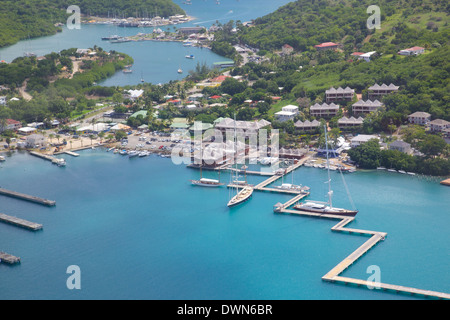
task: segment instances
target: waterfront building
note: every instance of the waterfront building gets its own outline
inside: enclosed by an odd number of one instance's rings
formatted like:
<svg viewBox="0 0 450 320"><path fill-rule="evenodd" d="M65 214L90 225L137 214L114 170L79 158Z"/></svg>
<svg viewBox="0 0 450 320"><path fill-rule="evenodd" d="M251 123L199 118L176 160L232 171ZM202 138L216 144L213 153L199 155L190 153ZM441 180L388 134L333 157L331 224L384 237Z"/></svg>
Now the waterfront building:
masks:
<svg viewBox="0 0 450 320"><path fill-rule="evenodd" d="M374 135L367 135L361 134L357 136L352 138L351 141L350 146L353 148L358 146L372 139L376 139L379 140L379 137L378 137Z"/></svg>
<svg viewBox="0 0 450 320"><path fill-rule="evenodd" d="M6 124L4 128L3 127L0 122L0 132L2 132L6 130L17 131L22 126L21 122L11 119L6 119Z"/></svg>
<svg viewBox="0 0 450 320"><path fill-rule="evenodd" d="M224 134L227 132L233 133L235 129L240 132L244 132L245 136L250 136L248 135L256 134L259 130L272 124L269 121L262 119L258 121L236 121L230 118L224 118L223 120L215 125L215 128L219 130Z"/></svg>
<svg viewBox="0 0 450 320"><path fill-rule="evenodd" d="M389 145L389 150L397 150L404 153L411 154L413 150L412 149L410 144L400 140L396 140Z"/></svg>

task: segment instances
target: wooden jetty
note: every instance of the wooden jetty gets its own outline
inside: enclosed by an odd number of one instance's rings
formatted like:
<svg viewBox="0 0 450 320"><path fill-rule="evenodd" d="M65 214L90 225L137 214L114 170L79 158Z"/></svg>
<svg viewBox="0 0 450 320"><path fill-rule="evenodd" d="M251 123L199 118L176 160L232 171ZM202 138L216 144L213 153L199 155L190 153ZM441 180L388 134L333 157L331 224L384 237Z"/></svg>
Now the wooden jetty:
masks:
<svg viewBox="0 0 450 320"><path fill-rule="evenodd" d="M6 223L10 224L27 229L35 231L40 230L44 227L40 224L32 222L15 217L0 213L0 221Z"/></svg>
<svg viewBox="0 0 450 320"><path fill-rule="evenodd" d="M0 194L3 195L28 201L48 206L55 206L56 202L52 200L49 200L29 195L21 193L0 188Z"/></svg>
<svg viewBox="0 0 450 320"><path fill-rule="evenodd" d="M0 263L6 263L11 265L14 264L20 263L20 258L9 254L4 252L0 252Z"/></svg>

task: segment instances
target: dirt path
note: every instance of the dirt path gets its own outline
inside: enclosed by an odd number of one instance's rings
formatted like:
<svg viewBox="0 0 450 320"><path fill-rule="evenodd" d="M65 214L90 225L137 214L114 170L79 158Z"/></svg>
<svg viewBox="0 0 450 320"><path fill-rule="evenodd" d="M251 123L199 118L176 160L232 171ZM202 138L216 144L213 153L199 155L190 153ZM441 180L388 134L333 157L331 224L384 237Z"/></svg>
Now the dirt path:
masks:
<svg viewBox="0 0 450 320"><path fill-rule="evenodd" d="M19 88L19 92L22 97L27 101L30 101L33 97L29 94L26 92L27 82L27 80L25 80L22 86L22 87Z"/></svg>

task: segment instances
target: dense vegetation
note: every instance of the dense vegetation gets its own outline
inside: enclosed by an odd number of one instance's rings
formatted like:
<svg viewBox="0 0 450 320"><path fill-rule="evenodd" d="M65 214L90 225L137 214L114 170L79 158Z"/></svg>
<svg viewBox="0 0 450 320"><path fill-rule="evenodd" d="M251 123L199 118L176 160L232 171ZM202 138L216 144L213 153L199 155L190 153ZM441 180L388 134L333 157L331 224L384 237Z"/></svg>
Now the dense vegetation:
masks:
<svg viewBox="0 0 450 320"><path fill-rule="evenodd" d="M53 1L49 0L5 0L0 2L0 47L13 44L20 40L37 37L45 35L54 34L62 29L54 25L59 22L65 22L66 16L66 12L61 10L56 7Z"/></svg>
<svg viewBox="0 0 450 320"><path fill-rule="evenodd" d="M169 0L50 0L59 7L64 9L71 5L77 5L80 7L82 15L109 17L122 17L126 18L131 16L134 17L152 17L157 16L166 17L177 14L184 14L184 11L176 4Z"/></svg>
<svg viewBox="0 0 450 320"><path fill-rule="evenodd" d="M360 168L370 169L374 169L380 166L401 170L415 172L428 175L437 175L444 176L449 174L450 170L450 160L429 155L429 156L418 157L409 155L396 150L381 150L377 140L370 140L370 141L348 151L350 158L358 164ZM432 150L432 153L438 153L445 152L445 143L442 138L430 135L425 138L420 144L422 149L428 151Z"/></svg>
<svg viewBox="0 0 450 320"><path fill-rule="evenodd" d="M0 106L0 119L10 118L24 122L47 121L53 118L65 120L75 113L81 114L85 109L89 110L96 104L84 96L90 94L112 96L115 92L115 88L104 88L95 86L95 83L107 78L133 61L130 56L112 51L108 53L96 47L97 55L96 60L84 60L79 67L84 71L75 73L72 79L67 77L73 66L71 57L77 57L76 49L63 50L60 54L54 53L46 55L44 60L37 61L35 57L21 57L16 59L10 64L0 64L0 84L8 84L11 88L21 86L23 81L27 79L27 92L34 97L29 101L22 99L18 101L10 101L7 106ZM65 77L60 76L65 72Z"/></svg>
<svg viewBox="0 0 450 320"><path fill-rule="evenodd" d="M420 45L430 44L436 41L440 42L448 40L448 33L441 33L441 28L447 23L446 15L449 11L449 5L447 1L433 0L412 0L392 1L384 0L375 2L368 0L344 0L340 1L322 0L312 1L298 0L282 7L275 12L255 20L255 27L241 29L238 39L243 42L259 48L269 50L280 50L282 45L289 44L296 50L304 51L309 50L316 44L331 41L343 44L345 50L350 51L355 49L368 51L381 49L385 52L394 53L406 46L413 41ZM369 6L375 4L381 8L381 30L368 29L366 23L370 15L366 11Z"/></svg>

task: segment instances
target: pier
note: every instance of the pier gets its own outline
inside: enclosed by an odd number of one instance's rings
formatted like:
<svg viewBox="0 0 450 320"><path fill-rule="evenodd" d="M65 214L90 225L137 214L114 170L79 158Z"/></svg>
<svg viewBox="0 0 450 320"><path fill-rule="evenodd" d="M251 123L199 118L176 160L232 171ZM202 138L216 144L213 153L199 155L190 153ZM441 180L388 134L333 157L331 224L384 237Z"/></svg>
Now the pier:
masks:
<svg viewBox="0 0 450 320"><path fill-rule="evenodd" d="M32 202L48 206L55 206L56 202L52 200L49 200L21 193L0 188L0 195L3 195L15 198Z"/></svg>
<svg viewBox="0 0 450 320"><path fill-rule="evenodd" d="M36 223L25 220L15 217L6 215L7 214L0 213L0 221L6 223L14 225L20 227L30 230L35 231L40 230L44 227L40 224Z"/></svg>
<svg viewBox="0 0 450 320"><path fill-rule="evenodd" d="M20 263L20 258L9 254L4 252L0 252L0 263L6 263L11 265L15 264Z"/></svg>
<svg viewBox="0 0 450 320"><path fill-rule="evenodd" d="M57 160L57 158L50 155L46 155L35 151L30 151L29 153L32 155L43 159L46 160L53 162L55 160Z"/></svg>
<svg viewBox="0 0 450 320"><path fill-rule="evenodd" d="M430 298L450 300L450 294L439 292L408 287L397 285L382 283L377 283L370 281L339 276L366 253L381 241L385 240L387 233L375 231L348 228L344 227L356 218L329 214L323 214L297 210L287 209L293 204L298 201L297 196L283 204L278 204L274 211L277 213L285 213L295 215L299 215L320 218L324 218L341 220L330 229L334 232L343 232L353 234L369 236L369 239L332 269L327 274L322 277L323 281L334 283L341 283L345 285L355 285L359 287L375 288L387 292L400 293L425 298Z"/></svg>
<svg viewBox="0 0 450 320"><path fill-rule="evenodd" d="M70 151L64 151L64 153L74 157L78 157L81 156L77 153Z"/></svg>

